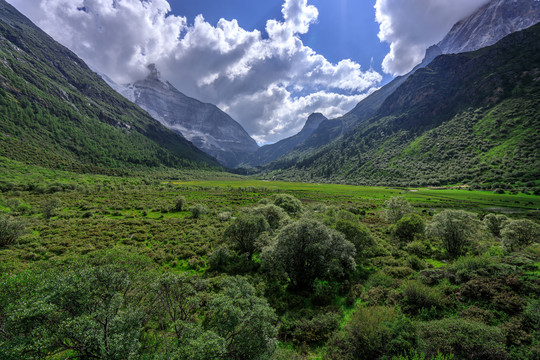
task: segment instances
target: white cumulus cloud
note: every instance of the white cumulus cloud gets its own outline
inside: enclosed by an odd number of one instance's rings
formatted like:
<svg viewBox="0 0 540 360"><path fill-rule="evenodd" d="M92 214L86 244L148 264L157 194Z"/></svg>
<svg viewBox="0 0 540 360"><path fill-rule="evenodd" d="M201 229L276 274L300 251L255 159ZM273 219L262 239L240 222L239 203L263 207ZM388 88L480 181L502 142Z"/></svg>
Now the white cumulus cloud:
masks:
<svg viewBox="0 0 540 360"><path fill-rule="evenodd" d="M220 19L216 25L208 23L201 14L190 25L185 17L172 15L169 3L165 0L11 0L12 4L28 16L39 26L64 45L71 49L92 66L122 84L139 80L147 74L147 64L155 63L162 76L187 95L216 104L240 122L258 142L273 142L297 132L311 112L320 112L330 118L341 115L354 107L358 101L381 82L382 76L371 69L363 70L358 63L346 59L334 64L303 44L300 38L318 18L318 9L304 0L284 0L281 19L268 19L264 34L257 30L249 31L242 28L236 20Z"/></svg>
<svg viewBox="0 0 540 360"><path fill-rule="evenodd" d="M408 72L424 58L426 48L439 42L450 30L455 23L471 14L490 0L377 0L375 5L376 13L376 19L380 26L379 39L390 44L390 52L383 61L383 70L389 74L400 75Z"/></svg>

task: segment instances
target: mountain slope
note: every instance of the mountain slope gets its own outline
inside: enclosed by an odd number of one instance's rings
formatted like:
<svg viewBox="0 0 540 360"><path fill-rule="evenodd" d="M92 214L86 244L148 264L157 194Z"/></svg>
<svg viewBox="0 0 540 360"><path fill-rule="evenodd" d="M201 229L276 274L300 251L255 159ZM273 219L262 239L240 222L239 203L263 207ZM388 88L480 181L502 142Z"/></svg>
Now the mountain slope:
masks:
<svg viewBox="0 0 540 360"><path fill-rule="evenodd" d="M162 81L155 66L151 65L149 76L145 79L129 85L125 89L120 89L122 94L148 112L157 120L170 129L182 135L200 149L213 156L224 165L231 167L238 165L247 155L254 152L258 149L258 145L249 135L242 126L213 104L204 103L183 94L167 82Z"/></svg>
<svg viewBox="0 0 540 360"><path fill-rule="evenodd" d="M411 76L387 99L373 118L361 124L344 139L281 171L279 176L294 179L371 184L407 185L411 184L434 185L459 182L515 182L535 180L540 176L540 48L540 24L529 29L508 36L494 46L470 53L438 56L427 68L421 69ZM277 169L281 164L273 164Z"/></svg>
<svg viewBox="0 0 540 360"><path fill-rule="evenodd" d="M217 162L180 136L165 128L145 112L114 91L73 53L56 42L32 23L4 0L0 0L0 119L0 155L27 163L49 167L82 172L111 173L123 173L130 169L142 169L150 167L218 167Z"/></svg>
<svg viewBox="0 0 540 360"><path fill-rule="evenodd" d="M304 126L300 132L295 135L270 145L266 145L260 148L254 153L249 156L249 160L245 164L252 166L257 166L265 164L275 160L286 154L307 139L319 127L321 123L328 120L325 116L319 113L313 113L308 118Z"/></svg>
<svg viewBox="0 0 540 360"><path fill-rule="evenodd" d="M412 75L419 69L427 66L438 56L442 54L456 53L476 50L495 43L511 33L528 27L540 21L540 1L532 0L492 0L486 5L482 7L470 16L457 23L449 33L438 45L434 45L427 50L424 60L409 73L396 78L360 102L353 110L339 118L326 121L305 141L283 157L283 163L290 163L307 156L314 151L342 138L360 124L374 116L388 97Z"/></svg>

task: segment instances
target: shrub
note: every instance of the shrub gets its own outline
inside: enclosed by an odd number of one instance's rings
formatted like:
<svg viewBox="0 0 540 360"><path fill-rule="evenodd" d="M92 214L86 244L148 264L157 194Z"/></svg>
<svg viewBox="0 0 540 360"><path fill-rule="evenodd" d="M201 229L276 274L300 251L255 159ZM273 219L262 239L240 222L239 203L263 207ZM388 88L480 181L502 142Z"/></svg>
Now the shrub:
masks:
<svg viewBox="0 0 540 360"><path fill-rule="evenodd" d="M332 334L339 326L339 317L337 314L330 312L327 312L314 316L310 319L306 319L304 318L296 321L293 333L293 341L298 344L315 344L322 343L328 340Z"/></svg>
<svg viewBox="0 0 540 360"><path fill-rule="evenodd" d="M26 232L26 227L23 221L21 220L4 215L0 215L0 247L12 244L21 236Z"/></svg>
<svg viewBox="0 0 540 360"><path fill-rule="evenodd" d="M421 282L412 280L405 283L402 287L402 291L404 296L403 301L403 310L408 313L416 315L423 309L432 310L442 309L443 295L435 289L421 283Z"/></svg>
<svg viewBox="0 0 540 360"><path fill-rule="evenodd" d="M289 217L285 211L281 207L271 204L267 204L269 205L264 205L253 208L247 210L247 212L254 214L258 214L263 215L271 229L275 230L276 229L283 225L283 224Z"/></svg>
<svg viewBox="0 0 540 360"><path fill-rule="evenodd" d="M540 225L530 220L523 219L519 220L512 220L505 223L501 231L504 246L510 250L523 247L540 241Z"/></svg>
<svg viewBox="0 0 540 360"><path fill-rule="evenodd" d="M279 194L275 196L274 201L274 205L278 206L285 210L287 212L292 214L297 213L302 211L302 203L297 199L291 195L287 194Z"/></svg>
<svg viewBox="0 0 540 360"><path fill-rule="evenodd" d="M59 199L57 198L52 198L47 201L46 201L41 204L41 208L43 213L43 218L48 219L55 215L56 210L60 207L61 203Z"/></svg>
<svg viewBox="0 0 540 360"><path fill-rule="evenodd" d="M423 235L425 230L425 224L423 220L419 215L415 214L408 214L401 218L392 228L392 232L393 236L397 238L401 244L405 244L409 243L413 241L416 235Z"/></svg>
<svg viewBox="0 0 540 360"><path fill-rule="evenodd" d="M176 199L174 207L174 211L179 212L183 211L186 209L187 203L186 199L183 196Z"/></svg>
<svg viewBox="0 0 540 360"><path fill-rule="evenodd" d="M208 212L208 208L205 206L201 204L197 204L189 208L190 213L192 218L197 219Z"/></svg>
<svg viewBox="0 0 540 360"><path fill-rule="evenodd" d="M386 208L382 213L385 220L391 223L395 223L400 220L404 216L413 212L413 209L409 202L402 197L392 197L387 201L385 203Z"/></svg>
<svg viewBox="0 0 540 360"><path fill-rule="evenodd" d="M355 249L353 244L348 241L339 233L314 220L304 219L283 228L278 235L276 244L265 253L266 268L280 269L289 277L292 287L303 290L312 288L315 279L325 280L342 278L355 269Z"/></svg>
<svg viewBox="0 0 540 360"><path fill-rule="evenodd" d="M460 359L477 359L482 360L497 359L505 359L507 356L505 349L505 336L500 328L490 326L480 323L457 318L448 318L450 319L436 320L418 324L419 348L429 356L434 356L439 352L447 354L453 354Z"/></svg>
<svg viewBox="0 0 540 360"><path fill-rule="evenodd" d="M474 237L478 232L480 226L480 222L476 218L475 214L460 210L446 210L434 216L433 221L428 227L428 235L440 238L444 248L450 257L456 257L466 253Z"/></svg>
<svg viewBox="0 0 540 360"><path fill-rule="evenodd" d="M496 215L491 213L485 216L483 221L488 230L495 236L499 237L500 236L500 232L504 222L505 222L509 219L505 215L499 214Z"/></svg>
<svg viewBox="0 0 540 360"><path fill-rule="evenodd" d="M242 253L246 253L249 259L257 249L256 246L256 240L263 232L268 230L269 226L264 216L256 214L241 213L224 232L224 239L230 243L233 248L238 250Z"/></svg>
<svg viewBox="0 0 540 360"><path fill-rule="evenodd" d="M336 230L343 234L347 240L351 242L355 247L357 256L360 257L365 249L374 245L375 241L369 229L363 225L357 222L353 222L344 220L339 220L335 225Z"/></svg>
<svg viewBox="0 0 540 360"><path fill-rule="evenodd" d="M381 358L384 355L395 355L400 354L414 347L415 343L415 335L414 324L407 318L398 316L393 308L381 306L359 307L352 315L350 321L343 330L334 335L328 344L327 357L330 359L342 359L346 360L353 359L365 359L369 360Z"/></svg>
<svg viewBox="0 0 540 360"><path fill-rule="evenodd" d="M210 254L207 261L208 265L208 271L227 271L229 266L231 262L234 257L230 250L226 246L221 246L214 251Z"/></svg>
<svg viewBox="0 0 540 360"><path fill-rule="evenodd" d="M218 214L217 218L221 221L227 221L231 219L231 215L232 216L230 212L222 212Z"/></svg>

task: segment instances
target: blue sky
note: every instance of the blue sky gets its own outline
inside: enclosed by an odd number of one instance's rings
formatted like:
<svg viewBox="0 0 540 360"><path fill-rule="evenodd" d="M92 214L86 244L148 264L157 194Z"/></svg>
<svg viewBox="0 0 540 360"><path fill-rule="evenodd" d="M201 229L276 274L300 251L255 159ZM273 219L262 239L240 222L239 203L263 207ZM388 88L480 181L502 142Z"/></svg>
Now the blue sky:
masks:
<svg viewBox="0 0 540 360"><path fill-rule="evenodd" d="M309 3L315 6L319 11L318 21L311 25L309 33L300 36L304 44L323 55L330 61L336 63L343 59L351 59L366 68L371 66L382 74L382 62L389 50L389 44L381 41L377 36L379 29L379 25L375 19L375 0L310 0ZM280 19L283 0L266 0L262 1L250 0L169 0L173 13L186 16L189 22L193 22L195 16L202 14L208 22L215 25L221 18L238 20L240 26L248 30L257 29L264 33L267 19ZM391 75L386 74L384 83L392 79Z"/></svg>
<svg viewBox="0 0 540 360"><path fill-rule="evenodd" d="M440 41L455 23L471 13L489 0L92 0L7 0L55 39L73 51L93 68L120 84L127 84L147 77L149 64L155 64L161 75L183 93L202 101L215 104L238 121L259 144L275 142L299 132L312 112L319 112L332 119L347 113L363 99L397 75L406 73L422 60L427 47Z"/></svg>

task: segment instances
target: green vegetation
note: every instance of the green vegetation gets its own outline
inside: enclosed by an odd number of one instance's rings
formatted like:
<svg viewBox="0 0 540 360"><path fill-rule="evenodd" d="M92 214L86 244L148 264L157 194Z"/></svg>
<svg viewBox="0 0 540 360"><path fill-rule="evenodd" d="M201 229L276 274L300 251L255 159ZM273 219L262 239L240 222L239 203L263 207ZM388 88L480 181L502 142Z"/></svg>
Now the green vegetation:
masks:
<svg viewBox="0 0 540 360"><path fill-rule="evenodd" d="M540 258L538 238L522 238L538 224L538 196L523 193L498 195L485 191L419 189L415 191L350 186L268 182L230 177L219 181L151 181L147 178L123 178L65 173L3 161L8 173L0 194L0 217L9 224L24 224L18 238L0 247L0 357L12 360L27 357L51 359L71 357L213 359L273 358L378 359L453 359L488 358L530 359L538 355L538 262ZM446 221L458 224L470 221L475 236L465 238L465 246L454 252L444 240L444 232L435 234L429 229L447 226ZM397 195L408 213L394 224L386 221L384 213ZM299 206L289 213L274 204L277 198ZM508 210L505 215L489 212L493 206ZM194 217L190 207L206 209ZM516 246L506 246L510 238Z"/></svg>

